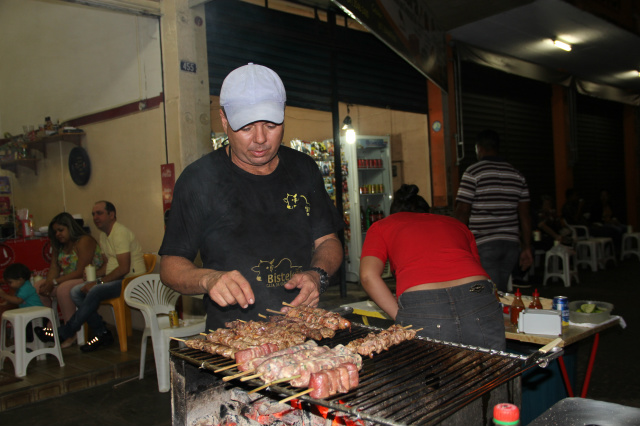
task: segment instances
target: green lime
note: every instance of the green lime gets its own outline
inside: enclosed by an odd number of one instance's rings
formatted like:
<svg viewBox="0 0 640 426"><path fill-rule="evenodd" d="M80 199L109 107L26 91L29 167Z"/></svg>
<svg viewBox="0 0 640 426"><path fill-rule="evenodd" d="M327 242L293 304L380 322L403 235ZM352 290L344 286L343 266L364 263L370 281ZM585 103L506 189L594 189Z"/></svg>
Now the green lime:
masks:
<svg viewBox="0 0 640 426"><path fill-rule="evenodd" d="M582 304L581 307L582 311L586 313L593 313L596 308L596 305L594 304Z"/></svg>

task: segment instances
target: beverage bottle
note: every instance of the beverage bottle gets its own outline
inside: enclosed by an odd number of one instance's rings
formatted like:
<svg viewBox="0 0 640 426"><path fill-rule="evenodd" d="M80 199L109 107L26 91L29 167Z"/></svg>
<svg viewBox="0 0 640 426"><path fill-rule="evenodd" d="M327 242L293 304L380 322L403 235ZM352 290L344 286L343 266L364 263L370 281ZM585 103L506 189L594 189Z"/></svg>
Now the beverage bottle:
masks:
<svg viewBox="0 0 640 426"><path fill-rule="evenodd" d="M519 417L519 411L518 407L513 404L506 403L502 403L494 406L493 415L493 424L496 425L516 426L520 424Z"/></svg>
<svg viewBox="0 0 640 426"><path fill-rule="evenodd" d="M531 303L529 304L529 308L532 309L543 309L539 296L539 292L538 292L537 288L535 288L533 293L533 297Z"/></svg>
<svg viewBox="0 0 640 426"><path fill-rule="evenodd" d="M521 297L522 296L519 287L516 290L515 296L511 305L510 312L510 321L513 325L517 325L519 317L519 313L525 309L525 307Z"/></svg>

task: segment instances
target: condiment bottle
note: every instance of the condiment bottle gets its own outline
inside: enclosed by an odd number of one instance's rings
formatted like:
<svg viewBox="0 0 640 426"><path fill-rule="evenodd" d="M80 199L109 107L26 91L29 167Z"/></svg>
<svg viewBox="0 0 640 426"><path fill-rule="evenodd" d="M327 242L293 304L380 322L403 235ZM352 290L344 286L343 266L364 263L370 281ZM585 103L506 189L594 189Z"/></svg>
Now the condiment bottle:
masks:
<svg viewBox="0 0 640 426"><path fill-rule="evenodd" d="M505 403L501 403L494 406L493 415L493 425L503 425L514 426L520 424L519 417L519 411L518 407L513 404Z"/></svg>
<svg viewBox="0 0 640 426"><path fill-rule="evenodd" d="M532 309L543 309L539 296L539 293L537 289L534 289L533 296L531 303L529 304L529 308Z"/></svg>
<svg viewBox="0 0 640 426"><path fill-rule="evenodd" d="M510 320L513 325L517 325L519 317L519 313L525 309L525 307L521 297L522 296L519 288L515 291L515 296L512 302L510 310Z"/></svg>

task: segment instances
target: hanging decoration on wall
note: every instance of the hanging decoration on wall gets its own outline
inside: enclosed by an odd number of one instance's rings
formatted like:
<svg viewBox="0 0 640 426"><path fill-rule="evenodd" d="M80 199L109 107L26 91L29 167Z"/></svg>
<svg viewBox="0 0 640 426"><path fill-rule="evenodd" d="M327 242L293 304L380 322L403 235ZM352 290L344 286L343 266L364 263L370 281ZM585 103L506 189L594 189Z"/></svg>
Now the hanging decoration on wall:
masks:
<svg viewBox="0 0 640 426"><path fill-rule="evenodd" d="M68 165L70 174L73 182L79 186L84 186L89 180L91 173L91 165L89 157L85 149L81 147L75 147L70 151Z"/></svg>

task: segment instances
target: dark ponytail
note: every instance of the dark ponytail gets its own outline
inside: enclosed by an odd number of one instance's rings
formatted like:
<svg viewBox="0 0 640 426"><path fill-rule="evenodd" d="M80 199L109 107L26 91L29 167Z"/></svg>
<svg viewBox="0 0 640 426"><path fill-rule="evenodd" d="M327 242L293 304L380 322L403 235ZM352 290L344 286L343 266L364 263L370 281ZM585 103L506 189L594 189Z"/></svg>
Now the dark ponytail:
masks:
<svg viewBox="0 0 640 426"><path fill-rule="evenodd" d="M415 184L404 184L395 192L393 201L390 208L390 214L401 212L405 212L428 213L430 210L430 206L424 198L418 195L419 189Z"/></svg>

